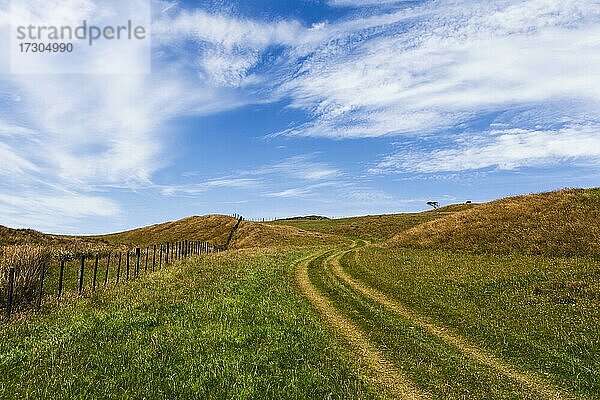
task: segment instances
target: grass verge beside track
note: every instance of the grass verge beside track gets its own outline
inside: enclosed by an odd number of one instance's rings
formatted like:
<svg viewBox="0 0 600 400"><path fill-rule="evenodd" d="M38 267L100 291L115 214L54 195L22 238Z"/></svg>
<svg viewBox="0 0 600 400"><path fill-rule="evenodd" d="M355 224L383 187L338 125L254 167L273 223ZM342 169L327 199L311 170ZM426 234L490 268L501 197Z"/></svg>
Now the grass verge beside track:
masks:
<svg viewBox="0 0 600 400"><path fill-rule="evenodd" d="M392 249L374 246L369 246L357 250L355 254L342 258L343 269L355 280L367 287L374 288L393 301L420 314L456 335L463 337L474 345L515 366L520 370L529 371L566 392L586 398L600 397L600 362L598 356L600 340L597 334L600 329L600 299L597 295L597 278L600 274L599 266L591 259L550 258L514 255L509 256L476 255L438 250Z"/></svg>
<svg viewBox="0 0 600 400"><path fill-rule="evenodd" d="M293 279L295 262L319 249L279 249L240 251L192 259L177 263L164 270L132 282L128 285L103 291L81 299L66 298L63 306L50 308L43 314L26 316L0 328L0 398L110 398L297 399L301 398L364 399L377 398L370 385L353 371L346 355L331 341L329 329L312 312L312 308L297 292Z"/></svg>

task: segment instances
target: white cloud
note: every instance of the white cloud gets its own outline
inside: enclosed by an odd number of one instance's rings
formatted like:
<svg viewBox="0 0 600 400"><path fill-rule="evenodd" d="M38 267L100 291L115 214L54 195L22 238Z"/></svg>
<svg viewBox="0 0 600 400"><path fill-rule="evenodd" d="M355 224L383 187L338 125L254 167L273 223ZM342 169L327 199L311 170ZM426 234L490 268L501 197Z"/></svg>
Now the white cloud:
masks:
<svg viewBox="0 0 600 400"><path fill-rule="evenodd" d="M265 193L266 197L293 198L297 197L314 196L321 196L324 194L318 190L320 189L327 188L340 188L347 187L348 184L342 182L333 181L329 182L323 182L315 184L302 187L292 188L281 191L275 192Z"/></svg>
<svg viewBox="0 0 600 400"><path fill-rule="evenodd" d="M2 223L12 227L35 228L44 231L64 231L71 230L75 232L81 232L85 227L73 228L70 224L78 225L77 221L83 217L115 217L121 213L120 207L112 200L103 197L84 195L72 193L42 194L32 191L17 195L0 193L0 214ZM87 227L92 230L96 228Z"/></svg>
<svg viewBox="0 0 600 400"><path fill-rule="evenodd" d="M7 202L28 197L46 199L49 207L35 209L41 217L68 212L79 216L92 215L86 203L116 211L115 204L102 203L90 192L107 187L131 188L149 187L156 172L170 162L166 150L165 124L178 116L216 113L252 102L290 99L291 106L308 112L310 120L283 131L283 135L340 138L374 137L404 134L421 135L456 127L480 114L527 109L542 122L539 128L530 120L513 118L493 132L461 135L462 142L425 154L394 154L383 161L374 170L427 172L478 169L493 166L504 168L545 164L564 159L597 160L597 120L600 101L600 9L592 2L580 0L545 0L481 2L457 1L431 2L387 12L376 12L333 23L323 21L308 28L295 20L259 21L201 10L183 11L176 2L163 2L154 28L154 73L150 76L138 75L0 76L0 173L19 184L19 193L5 199L0 218L11 221L15 215ZM298 156L259 169L240 178L229 178L160 188L165 195L192 194L219 187L253 187L266 176L296 180L297 188L271 192L281 198L314 194L316 185L336 180L339 185L344 175L337 167L314 160L314 156ZM403 2L359 0L331 0L330 6L363 6ZM69 209L56 207L66 190L80 200L69 203ZM57 13L69 20L81 18L63 7L51 7L46 11ZM41 182L57 189L53 196L33 189ZM0 30L10 22L4 4L0 8ZM275 45L280 51L266 63L262 58ZM376 198L363 197L364 201L392 201L383 195ZM262 61L266 73L253 71ZM85 6L96 2L79 0L87 13ZM3 54L8 45L5 40L0 45ZM134 54L128 62L137 62Z"/></svg>
<svg viewBox="0 0 600 400"><path fill-rule="evenodd" d="M190 114L199 115L234 108L247 101L230 95L199 79L197 71L186 64L186 58L167 59L156 47L153 75L134 74L40 75L7 74L6 58L0 61L0 93L11 94L0 99L0 174L9 175L15 198L61 198L63 192L69 192L75 198L95 198L90 192L112 188L135 189L152 185L152 176L170 161L165 155L166 138L170 133L164 129L165 124L177 116ZM82 0L81 7L52 7L54 1L36 11L43 20L47 13L52 20L63 19L78 25L85 13L98 12L102 2ZM70 202L69 214L84 217L88 215L85 201ZM42 214L48 215L50 219L60 221L60 213L67 210L48 207L39 209L41 221L47 226ZM8 3L0 5L0 31L4 32L10 23ZM108 60L132 56L127 62L138 63L138 54L106 54ZM14 217L6 207L0 210L0 221L13 221ZM6 55L8 43L2 40L0 51ZM13 207L21 207L25 216L26 207L18 202ZM47 190L54 190L53 195L48 195Z"/></svg>
<svg viewBox="0 0 600 400"><path fill-rule="evenodd" d="M343 138L379 136L440 130L467 120L477 114L532 104L585 102L589 112L597 112L600 100L600 9L585 1L569 0L560 2L540 0L523 2L510 1L483 3L456 1L445 4L428 3L420 8L394 14L398 23L411 17L412 24L399 25L389 21L377 26L363 25L364 35L360 40L352 40L353 32L348 32L347 40L337 40L318 48L303 64L298 74L283 85L281 91L292 97L292 106L312 113L313 121L281 132L288 135ZM379 28L377 35L368 36L373 28Z"/></svg>
<svg viewBox="0 0 600 400"><path fill-rule="evenodd" d="M0 136L32 136L36 134L35 130L22 126L13 124L0 120Z"/></svg>
<svg viewBox="0 0 600 400"><path fill-rule="evenodd" d="M316 154L305 154L295 156L249 171L244 172L245 175L262 176L270 175L298 179L302 181L317 181L337 178L341 176L342 172L337 168L325 162L315 161Z"/></svg>
<svg viewBox="0 0 600 400"><path fill-rule="evenodd" d="M488 168L511 169L526 167L542 166L563 162L600 165L600 125L570 126L554 131L525 130L519 129L491 132L484 136L465 138L455 147L438 149L426 153L419 151L403 151L387 157L372 170L373 173L404 172L432 173L475 170Z"/></svg>
<svg viewBox="0 0 600 400"><path fill-rule="evenodd" d="M260 185L261 181L257 179L245 178L221 178L219 179L212 179L200 183L172 186L163 186L161 189L161 193L166 196L183 195L195 195L206 192L213 189L220 188L236 188L240 189L245 188L255 188Z"/></svg>
<svg viewBox="0 0 600 400"><path fill-rule="evenodd" d="M269 197L290 198L301 197L311 193L311 189L309 188L293 188L277 192L268 193L265 195Z"/></svg>
<svg viewBox="0 0 600 400"><path fill-rule="evenodd" d="M302 155L294 156L279 162L263 167L257 169L249 174L256 175L285 175L292 178L309 181L315 181L335 178L340 176L341 172L336 168L326 163L314 161L315 155Z"/></svg>
<svg viewBox="0 0 600 400"><path fill-rule="evenodd" d="M34 164L19 154L11 147L0 142L0 176L14 177L15 174L22 174L28 171L37 171L38 169Z"/></svg>
<svg viewBox="0 0 600 400"><path fill-rule="evenodd" d="M332 6L345 7L356 7L375 6L379 6L402 3L410 3L415 1L413 0L329 0L328 4Z"/></svg>

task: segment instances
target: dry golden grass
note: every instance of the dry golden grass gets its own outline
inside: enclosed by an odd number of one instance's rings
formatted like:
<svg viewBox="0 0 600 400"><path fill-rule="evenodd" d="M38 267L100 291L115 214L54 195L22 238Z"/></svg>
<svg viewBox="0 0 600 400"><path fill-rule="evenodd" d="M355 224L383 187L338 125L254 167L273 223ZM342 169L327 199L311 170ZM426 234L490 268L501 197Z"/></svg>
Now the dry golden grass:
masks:
<svg viewBox="0 0 600 400"><path fill-rule="evenodd" d="M236 219L227 216L217 215L209 215L207 216L195 216L186 218L176 221L164 223L113 234L91 237L108 241L110 243L123 243L144 246L170 241L191 240L209 242L220 247L226 243L229 233L236 223Z"/></svg>
<svg viewBox="0 0 600 400"><path fill-rule="evenodd" d="M0 225L0 246L21 245L40 245L51 248L64 247L82 247L105 246L107 243L101 240L90 238L85 238L72 236L56 235L42 233L31 229L13 229Z"/></svg>
<svg viewBox="0 0 600 400"><path fill-rule="evenodd" d="M280 220L273 223L282 226L291 226L303 230L341 236L343 237L357 239L366 239L372 241L380 241L389 239L397 234L422 223L433 220L446 214L433 211L431 212L381 215L354 217L331 220L296 219L292 220Z"/></svg>
<svg viewBox="0 0 600 400"><path fill-rule="evenodd" d="M240 225L234 236L230 247L234 249L249 248L280 246L305 246L334 245L344 243L343 239L332 235L302 230L291 226L283 226L271 224L243 221Z"/></svg>
<svg viewBox="0 0 600 400"><path fill-rule="evenodd" d="M42 268L47 268L51 258L51 253L47 247L36 245L12 245L8 246L0 247L0 293L6 293L8 285L10 268L15 268L15 296L19 302L31 302L34 297ZM0 304L6 301L5 296L0 297Z"/></svg>
<svg viewBox="0 0 600 400"><path fill-rule="evenodd" d="M600 256L600 189L566 189L560 191L512 197L474 206L460 212L449 214L440 219L417 226L396 236L388 242L393 246L404 247L430 247L477 252L538 254L556 256L591 255Z"/></svg>

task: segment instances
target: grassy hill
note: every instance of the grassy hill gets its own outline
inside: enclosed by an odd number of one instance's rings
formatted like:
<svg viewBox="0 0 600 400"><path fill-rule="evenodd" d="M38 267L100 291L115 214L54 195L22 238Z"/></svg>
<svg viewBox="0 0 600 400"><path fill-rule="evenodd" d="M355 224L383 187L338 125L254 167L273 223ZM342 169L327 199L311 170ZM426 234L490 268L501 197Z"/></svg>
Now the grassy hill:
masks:
<svg viewBox="0 0 600 400"><path fill-rule="evenodd" d="M462 211L449 214L442 218L419 225L397 235L388 242L393 246L402 247L428 247L476 252L541 254L555 256L589 255L600 256L600 189L574 189L512 197L470 207Z"/></svg>
<svg viewBox="0 0 600 400"><path fill-rule="evenodd" d="M113 234L104 235L95 237L113 243L129 243L142 246L169 241L188 240L206 241L221 246L225 244L230 233L236 223L236 219L231 217L218 215L188 217L177 221L164 223ZM243 221L233 236L230 247L235 249L255 247L265 247L287 245L319 245L337 243L341 242L336 238L313 232L307 232L300 229L288 226L278 226L269 224Z"/></svg>
<svg viewBox="0 0 600 400"><path fill-rule="evenodd" d="M445 212L430 211L432 212L368 216L345 218L341 219L329 220L297 219L299 220L280 220L273 223L277 225L281 225L292 226L299 229L352 238L357 238L378 241L389 239L397 234L420 224L437 219L446 214Z"/></svg>
<svg viewBox="0 0 600 400"><path fill-rule="evenodd" d="M0 247L4 246L23 245L38 245L46 247L62 247L85 246L85 247L101 245L105 244L105 241L95 238L85 238L69 236L47 234L30 229L15 229L6 227L0 225Z"/></svg>
<svg viewBox="0 0 600 400"><path fill-rule="evenodd" d="M345 241L341 238L328 234L306 230L291 226L243 221L240 225L234 236L231 244L231 248L238 249L243 248L262 247L285 246L307 246L332 245L341 244Z"/></svg>
<svg viewBox="0 0 600 400"><path fill-rule="evenodd" d="M193 240L210 242L216 245L223 245L227 240L229 234L236 222L235 218L219 215L210 215L206 216L194 216L175 221L152 225L123 232L105 235L95 236L111 243L130 243L143 246L170 241L189 240Z"/></svg>
<svg viewBox="0 0 600 400"><path fill-rule="evenodd" d="M47 271L41 312L32 313L39 272L33 271L28 300L0 330L0 369L7 372L0 379L0 398L39 398L51 393L58 398L118 397L123 398L334 398L387 399L403 395L435 399L599 399L598 358L600 319L599 262L588 255L599 255L600 190L570 190L509 198L478 205L453 205L421 213L357 217L334 220L298 219L270 223L240 222L228 251L164 263L127 277L127 255L100 260L99 277L108 277L107 286L92 287L93 258L88 258L82 295L78 294L79 260L68 261L65 272L65 291L59 305L56 300L59 269L55 262ZM185 219L114 234L87 238L55 237L32 231L5 230L4 241L101 241L141 245L185 239L224 244L237 220L215 215ZM549 257L545 256L583 254L587 257ZM6 292L0 279L0 294Z"/></svg>

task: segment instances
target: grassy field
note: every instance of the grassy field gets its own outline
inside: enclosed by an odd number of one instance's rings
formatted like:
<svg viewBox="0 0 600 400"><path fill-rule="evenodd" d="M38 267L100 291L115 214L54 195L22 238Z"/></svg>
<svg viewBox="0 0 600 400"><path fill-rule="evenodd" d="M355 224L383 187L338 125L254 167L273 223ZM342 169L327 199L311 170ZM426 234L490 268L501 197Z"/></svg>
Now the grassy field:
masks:
<svg viewBox="0 0 600 400"><path fill-rule="evenodd" d="M252 398L361 399L365 398L416 399L600 399L600 267L598 263L600 192L596 189L563 191L510 198L484 204L456 205L422 213L359 217L334 220L296 220L267 223L243 222L235 233L229 252L193 258L115 286L115 259L112 263L109 288L92 293L88 288L79 299L71 290L59 307L50 296L42 313L19 312L13 322L0 327L0 398ZM112 235L76 240L102 240L112 245L186 239L225 241L235 221L227 216L196 217ZM68 268L67 287L74 287L76 262ZM56 272L48 275L48 286L55 285Z"/></svg>
<svg viewBox="0 0 600 400"><path fill-rule="evenodd" d="M552 258L511 255L481 255L426 249L392 249L379 247L365 247L343 258L341 263L352 277L370 287L374 287L392 299L443 327L465 338L475 345L514 365L519 369L529 371L552 384L585 398L593 398L600 393L600 336L600 286L598 282L600 266L590 258Z"/></svg>
<svg viewBox="0 0 600 400"><path fill-rule="evenodd" d="M388 360L401 371L403 376L415 384L424 396L442 399L534 399L538 398L535 393L530 393L525 387L498 374L496 370L481 365L453 346L432 335L425 329L418 326L411 320L387 311L376 302L370 301L346 285L331 272L327 265L326 259L321 258L311 265L310 276L318 290L326 295L347 320L356 325L358 330L368 337L371 342L380 349Z"/></svg>
<svg viewBox="0 0 600 400"><path fill-rule="evenodd" d="M84 299L68 298L62 307L54 307L37 316L22 315L21 319L0 329L0 398L204 398L208 399L307 398L376 398L375 392L351 365L341 348L329 339L331 332L311 311L309 306L296 291L292 277L294 260L307 256L313 249L281 249L249 252L234 252L189 260L119 288L100 292Z"/></svg>
<svg viewBox="0 0 600 400"><path fill-rule="evenodd" d="M441 212L432 212L409 214L402 214L370 216L346 218L330 220L284 220L272 222L273 224L283 226L292 226L305 231L312 232L319 232L354 239L367 239L373 241L379 241L390 239L399 233L428 221L433 221L447 214L443 211Z"/></svg>

